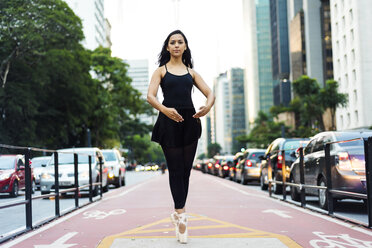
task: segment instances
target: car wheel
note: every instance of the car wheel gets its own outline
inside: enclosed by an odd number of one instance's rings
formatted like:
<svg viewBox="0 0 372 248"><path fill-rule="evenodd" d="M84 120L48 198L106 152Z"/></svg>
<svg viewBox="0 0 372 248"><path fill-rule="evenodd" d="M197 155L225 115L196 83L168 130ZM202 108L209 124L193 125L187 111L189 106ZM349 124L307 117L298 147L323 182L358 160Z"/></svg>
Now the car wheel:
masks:
<svg viewBox="0 0 372 248"><path fill-rule="evenodd" d="M241 176L241 183L242 185L246 185L247 183L247 179L246 181L245 176L243 173Z"/></svg>
<svg viewBox="0 0 372 248"><path fill-rule="evenodd" d="M260 184L261 190L267 190L268 189L268 185L265 184L264 180L264 176L261 172L260 179Z"/></svg>
<svg viewBox="0 0 372 248"><path fill-rule="evenodd" d="M108 184L102 188L103 192L108 192L109 188L108 189Z"/></svg>
<svg viewBox="0 0 372 248"><path fill-rule="evenodd" d="M273 190L274 194L282 194L283 187L281 187L283 186L275 183L273 185ZM274 175L273 180L276 181L277 181L277 177L278 176Z"/></svg>
<svg viewBox="0 0 372 248"><path fill-rule="evenodd" d="M123 176L122 181L122 186L125 186L126 182L125 180L125 176Z"/></svg>
<svg viewBox="0 0 372 248"><path fill-rule="evenodd" d="M12 191L11 190L10 194L12 197L16 197L20 194L19 193L18 181L14 181Z"/></svg>
<svg viewBox="0 0 372 248"><path fill-rule="evenodd" d="M37 189L35 180L33 180L32 183L32 194L34 194L35 193Z"/></svg>
<svg viewBox="0 0 372 248"><path fill-rule="evenodd" d="M327 190L323 189L319 189L318 192L319 201L319 205L322 209L327 210L328 210L328 201ZM324 177L322 177L319 181L319 186L327 187L326 181ZM337 201L337 200L333 198L333 206L335 209Z"/></svg>
<svg viewBox="0 0 372 248"><path fill-rule="evenodd" d="M291 198L293 201L300 201L300 193L299 195L297 187L293 186L290 186L290 190ZM290 176L290 183L295 183L293 176Z"/></svg>
<svg viewBox="0 0 372 248"><path fill-rule="evenodd" d="M115 188L120 188L122 185L122 177L120 173L119 176L117 179L116 183L115 184Z"/></svg>

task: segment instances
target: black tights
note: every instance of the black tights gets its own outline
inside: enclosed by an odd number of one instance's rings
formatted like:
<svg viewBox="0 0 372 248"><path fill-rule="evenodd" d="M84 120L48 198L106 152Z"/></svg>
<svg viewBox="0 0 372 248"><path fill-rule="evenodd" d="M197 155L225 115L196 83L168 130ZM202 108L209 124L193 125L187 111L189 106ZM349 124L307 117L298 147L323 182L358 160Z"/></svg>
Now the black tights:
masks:
<svg viewBox="0 0 372 248"><path fill-rule="evenodd" d="M182 209L185 205L188 192L190 172L191 172L192 165L196 151L198 141L196 141L189 145L182 147L168 147L162 146L162 147L167 163L169 175L169 182L172 195L174 201L175 209Z"/></svg>

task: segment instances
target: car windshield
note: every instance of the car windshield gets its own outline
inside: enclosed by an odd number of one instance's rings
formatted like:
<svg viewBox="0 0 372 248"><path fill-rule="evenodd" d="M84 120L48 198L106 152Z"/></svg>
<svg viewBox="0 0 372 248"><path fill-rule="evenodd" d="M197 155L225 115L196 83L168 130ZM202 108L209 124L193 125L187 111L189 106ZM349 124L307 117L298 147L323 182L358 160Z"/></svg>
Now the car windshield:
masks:
<svg viewBox="0 0 372 248"><path fill-rule="evenodd" d="M305 147L308 142L309 141L299 140L289 140L284 143L284 147L283 148L285 151L286 156L287 156L292 153L296 151L297 148L301 147Z"/></svg>
<svg viewBox="0 0 372 248"><path fill-rule="evenodd" d="M30 160L32 161L32 166L33 168L42 167L42 165L47 165L50 159L51 158L46 158L44 159L34 159Z"/></svg>
<svg viewBox="0 0 372 248"><path fill-rule="evenodd" d="M15 157L5 156L0 156L0 169L3 170L14 169L15 167Z"/></svg>
<svg viewBox="0 0 372 248"><path fill-rule="evenodd" d="M64 153L60 153L62 152L58 153L58 163L61 164L74 164L74 154ZM78 154L78 163L81 164L88 164L89 162L88 157L90 156L83 154L89 154L89 152L85 151L86 152L82 151L81 154ZM54 155L52 155L51 161L51 165L54 165ZM92 163L95 163L95 156L92 156Z"/></svg>
<svg viewBox="0 0 372 248"><path fill-rule="evenodd" d="M253 152L255 153L251 153L248 158L248 159L253 160L257 162L261 161L260 160L259 156L260 158L260 156L264 156L265 152Z"/></svg>
<svg viewBox="0 0 372 248"><path fill-rule="evenodd" d="M106 161L115 161L117 160L115 155L114 151L104 151L102 152Z"/></svg>
<svg viewBox="0 0 372 248"><path fill-rule="evenodd" d="M335 136L337 141L350 140L360 138L367 138L371 136L372 136L372 133L370 132L366 133L335 133ZM364 144L362 139L357 140L348 142L338 143L339 146L343 147L347 147L354 146L352 147L359 146L361 147L365 145Z"/></svg>

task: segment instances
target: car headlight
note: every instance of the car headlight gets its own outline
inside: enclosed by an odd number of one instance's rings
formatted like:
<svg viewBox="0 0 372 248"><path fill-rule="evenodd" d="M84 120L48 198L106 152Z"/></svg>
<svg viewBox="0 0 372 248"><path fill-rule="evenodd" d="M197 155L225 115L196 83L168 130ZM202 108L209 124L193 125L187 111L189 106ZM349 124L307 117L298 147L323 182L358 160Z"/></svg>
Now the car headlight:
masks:
<svg viewBox="0 0 372 248"><path fill-rule="evenodd" d="M45 172L41 174L41 178L44 179L49 179L53 178L53 175L49 173L45 173Z"/></svg>
<svg viewBox="0 0 372 248"><path fill-rule="evenodd" d="M79 177L84 178L88 178L89 176L89 172L88 171L84 171L79 173Z"/></svg>
<svg viewBox="0 0 372 248"><path fill-rule="evenodd" d="M11 175L11 173L4 173L0 175L0 180L4 180L9 178Z"/></svg>

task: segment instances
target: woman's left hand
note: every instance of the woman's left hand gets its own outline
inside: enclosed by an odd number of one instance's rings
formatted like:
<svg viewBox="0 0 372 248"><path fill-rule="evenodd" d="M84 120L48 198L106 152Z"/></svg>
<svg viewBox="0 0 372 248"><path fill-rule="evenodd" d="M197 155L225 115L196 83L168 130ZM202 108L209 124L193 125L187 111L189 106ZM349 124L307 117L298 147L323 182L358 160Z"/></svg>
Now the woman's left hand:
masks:
<svg viewBox="0 0 372 248"><path fill-rule="evenodd" d="M195 118L199 118L203 116L204 116L209 112L210 108L205 107L207 106L202 106L198 109L200 110L192 116Z"/></svg>

